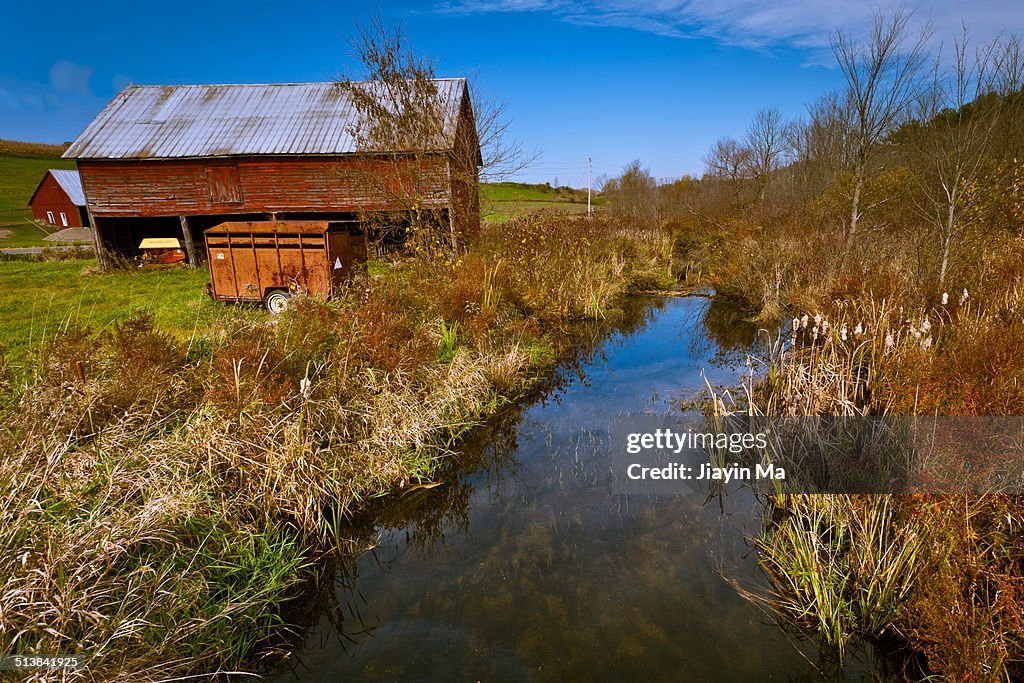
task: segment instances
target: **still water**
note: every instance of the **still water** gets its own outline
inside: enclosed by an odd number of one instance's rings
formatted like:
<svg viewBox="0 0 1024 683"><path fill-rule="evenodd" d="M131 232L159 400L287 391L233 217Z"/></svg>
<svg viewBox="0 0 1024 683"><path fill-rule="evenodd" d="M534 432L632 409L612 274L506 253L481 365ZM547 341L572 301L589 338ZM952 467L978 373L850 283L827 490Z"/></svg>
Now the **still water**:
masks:
<svg viewBox="0 0 1024 683"><path fill-rule="evenodd" d="M579 362L563 367L561 385L529 404L508 412L474 437L438 487L413 491L366 513L352 533L365 549L340 565L335 578L312 602L315 611L303 644L269 679L275 681L519 681L634 680L753 681L878 680L871 651L855 652L843 671L809 642L781 628L769 613L742 593L768 591L748 539L759 530L761 505L749 489L739 488L711 497L700 491L668 496L625 496L612 494L606 451L600 438L616 415L639 412L670 413L711 386L735 386L747 368L743 360L757 333L726 305L701 298L638 299L637 308L615 332L598 334Z"/></svg>

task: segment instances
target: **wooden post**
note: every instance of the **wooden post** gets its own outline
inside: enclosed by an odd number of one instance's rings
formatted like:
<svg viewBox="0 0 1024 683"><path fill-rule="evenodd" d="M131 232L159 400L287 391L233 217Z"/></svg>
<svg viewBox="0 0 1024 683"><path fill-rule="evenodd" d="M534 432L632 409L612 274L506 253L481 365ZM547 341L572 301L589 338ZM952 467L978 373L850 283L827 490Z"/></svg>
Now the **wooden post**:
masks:
<svg viewBox="0 0 1024 683"><path fill-rule="evenodd" d="M108 269L108 261L106 253L104 241L99 229L97 220L87 206L86 211L89 225L92 232L94 249L96 256L99 269L102 271Z"/></svg>
<svg viewBox="0 0 1024 683"><path fill-rule="evenodd" d="M191 230L187 216L183 215L179 217L183 234L184 240L189 266L193 268L197 267L198 263Z"/></svg>

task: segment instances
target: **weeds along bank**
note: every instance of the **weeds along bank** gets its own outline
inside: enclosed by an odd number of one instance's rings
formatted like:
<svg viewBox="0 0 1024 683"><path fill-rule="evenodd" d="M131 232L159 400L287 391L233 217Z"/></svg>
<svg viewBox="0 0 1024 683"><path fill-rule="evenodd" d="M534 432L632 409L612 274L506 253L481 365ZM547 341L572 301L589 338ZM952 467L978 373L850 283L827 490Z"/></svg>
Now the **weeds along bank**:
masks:
<svg viewBox="0 0 1024 683"><path fill-rule="evenodd" d="M738 220L735 233L680 234L680 242L703 240L689 254L692 276L749 305L770 328L781 321L781 332L764 352L765 380L753 387L750 410L767 415L1024 415L1024 240L1012 230L991 230L968 242L943 286L932 276L912 233L878 232L845 255L841 234L818 228L816 224L783 221L755 227ZM758 545L762 563L776 590L771 600L783 617L816 634L842 657L851 639L865 636L907 654L905 675L913 680L935 672L955 680L1018 680L1024 673L1024 499L1011 496L832 496L776 498L768 508ZM969 486L996 471L1017 472L1023 465L992 452L969 471L939 458L930 463L932 477Z"/></svg>
<svg viewBox="0 0 1024 683"><path fill-rule="evenodd" d="M454 261L407 259L354 284L333 303L301 298L277 320L240 310L179 343L142 315L99 330L76 329L52 341L26 378L5 367L0 472L0 647L5 652L83 654L88 666L68 678L134 681L233 670L268 648L281 627L280 608L316 570L318 553L331 548L344 516L368 498L430 479L459 435L542 377L571 345L574 320L613 317L620 294L663 284L670 269L668 235L609 219L548 217L488 226L478 245Z"/></svg>

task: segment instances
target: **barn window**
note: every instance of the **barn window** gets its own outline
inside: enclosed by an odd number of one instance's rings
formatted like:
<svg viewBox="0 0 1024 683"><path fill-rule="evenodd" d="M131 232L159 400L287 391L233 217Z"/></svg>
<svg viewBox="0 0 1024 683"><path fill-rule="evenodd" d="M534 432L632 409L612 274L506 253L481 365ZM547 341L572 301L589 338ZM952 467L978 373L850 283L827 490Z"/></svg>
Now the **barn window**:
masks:
<svg viewBox="0 0 1024 683"><path fill-rule="evenodd" d="M47 211L46 213L49 224L54 225L55 225L55 221L53 212L51 211Z"/></svg>
<svg viewBox="0 0 1024 683"><path fill-rule="evenodd" d="M210 198L213 203L240 203L242 199L237 166L231 165L222 165L220 166L211 166L207 168Z"/></svg>
<svg viewBox="0 0 1024 683"><path fill-rule="evenodd" d="M68 221L65 213L64 212L60 212L60 216L63 227L68 227Z"/></svg>

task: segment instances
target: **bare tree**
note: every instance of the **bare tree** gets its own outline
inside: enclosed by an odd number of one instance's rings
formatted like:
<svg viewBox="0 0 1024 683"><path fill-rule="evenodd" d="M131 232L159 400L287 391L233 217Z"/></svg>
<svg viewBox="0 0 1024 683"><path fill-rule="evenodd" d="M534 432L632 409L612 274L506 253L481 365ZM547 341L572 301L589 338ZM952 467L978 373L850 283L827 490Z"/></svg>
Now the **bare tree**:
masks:
<svg viewBox="0 0 1024 683"><path fill-rule="evenodd" d="M498 182L509 178L533 165L541 155L539 150L526 151L520 142L510 134L514 119L509 115L507 103L503 100L488 94L478 73L474 73L470 78L470 89L481 155L480 182Z"/></svg>
<svg viewBox="0 0 1024 683"><path fill-rule="evenodd" d="M454 112L450 81L438 79L436 61L413 50L401 25L390 31L377 14L358 27L350 43L361 68L356 78L344 73L338 79L338 85L347 95L357 113L349 129L362 160L360 181L387 198L392 214L372 213L380 224L376 232L386 239L400 232L413 236L418 247L428 252L459 248L464 241L456 228L455 212L479 208L479 178L505 177L527 166L534 157L525 156L520 145L508 135L510 123L504 102L483 95L476 76L467 80L468 97L461 101L461 110ZM444 205L449 187L451 191L450 214L437 207ZM474 124L463 127L456 124L465 116Z"/></svg>
<svg viewBox="0 0 1024 683"><path fill-rule="evenodd" d="M1019 36L1013 35L1000 42L992 56L990 90L1002 97L1000 121L991 138L993 156L1005 160L1024 158L1024 136L1019 135L1024 126L1024 50Z"/></svg>
<svg viewBox="0 0 1024 683"><path fill-rule="evenodd" d="M852 166L849 151L848 125L850 117L846 107L847 100L841 93L831 92L816 99L808 108L808 118L793 122L786 129L785 141L788 155L792 161L790 170L805 197L818 196L833 179L838 171Z"/></svg>
<svg viewBox="0 0 1024 683"><path fill-rule="evenodd" d="M847 33L837 30L831 41L831 47L846 82L843 105L838 111L849 117L844 123L853 179L846 233L845 254L851 251L863 213L872 207L862 204L864 188L872 162L887 135L906 119L917 92L919 75L926 43L930 35L930 29L924 28L912 42L908 42L908 24L913 14L899 7L889 16L876 12L865 42L858 43Z"/></svg>
<svg viewBox="0 0 1024 683"><path fill-rule="evenodd" d="M750 148L741 144L731 137L725 137L717 140L702 158L707 175L720 180L737 181L748 178L751 165L752 152Z"/></svg>
<svg viewBox="0 0 1024 683"><path fill-rule="evenodd" d="M635 160L624 168L622 175L605 183L602 192L609 199L610 211L627 218L639 221L651 221L659 219L659 208L657 183L649 171L643 167L639 160Z"/></svg>
<svg viewBox="0 0 1024 683"><path fill-rule="evenodd" d="M431 252L447 242L453 246L457 243L454 226L445 226L441 212L435 208L443 202L445 189L438 181L439 174L433 171L438 158L437 152L445 147L446 101L437 81L435 62L408 49L406 37L400 25L393 33L386 29L379 16L374 16L366 24L357 26L357 34L349 41L362 70L357 79L346 75L338 78L338 86L345 92L355 111L348 129L355 142L359 163L350 167L357 170L355 181L375 195L366 201L373 209L376 202L388 208L390 212L372 211L364 214L364 221L370 224L371 232L381 241L404 239L408 235L414 237L417 248Z"/></svg>
<svg viewBox="0 0 1024 683"><path fill-rule="evenodd" d="M968 47L968 34L965 27L962 36L954 43L953 64L948 69L942 68L938 59L931 80L918 99L917 119L919 123L912 138L912 153L920 187L919 206L930 224L935 228L939 243L940 260L938 281L940 286L945 283L952 255L966 225L967 190L978 178L982 170L991 134L1000 118L1001 98L989 90L993 84L991 68L998 43L992 42L971 54Z"/></svg>
<svg viewBox="0 0 1024 683"><path fill-rule="evenodd" d="M769 178L779 167L785 150L786 126L779 111L776 106L758 111L748 128L744 140L744 147L749 150L746 161L749 169L749 175L756 185L758 198L763 200Z"/></svg>

